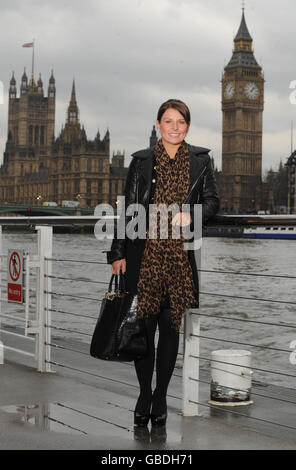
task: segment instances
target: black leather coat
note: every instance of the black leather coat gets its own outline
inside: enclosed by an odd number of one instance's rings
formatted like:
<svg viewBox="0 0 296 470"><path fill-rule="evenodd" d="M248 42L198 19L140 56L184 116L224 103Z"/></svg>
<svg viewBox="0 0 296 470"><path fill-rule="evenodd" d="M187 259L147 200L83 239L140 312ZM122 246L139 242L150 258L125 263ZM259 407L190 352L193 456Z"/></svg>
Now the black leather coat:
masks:
<svg viewBox="0 0 296 470"><path fill-rule="evenodd" d="M211 160L208 153L209 149L188 144L190 164L189 168L190 182L188 193L184 203L190 204L192 220L193 218L193 207L195 203L202 203L202 221L203 225L213 216L215 215L219 208L219 198L217 192L216 183ZM125 209L130 204L137 202L144 205L148 209L149 203L153 202L154 191L156 184L156 173L154 169L154 147L143 149L132 154L133 158L129 167L124 190L125 200ZM127 290L136 293L142 255L145 247L146 239L138 239L132 240L127 237L124 239L116 239L116 232L110 249L107 253L107 262L111 264L115 261L125 257L127 269L126 274ZM188 255L192 270L195 289L195 297L199 302L199 293L198 276L196 262L193 250L188 250ZM124 216L126 225L131 217ZM191 225L191 230L193 230L194 219Z"/></svg>

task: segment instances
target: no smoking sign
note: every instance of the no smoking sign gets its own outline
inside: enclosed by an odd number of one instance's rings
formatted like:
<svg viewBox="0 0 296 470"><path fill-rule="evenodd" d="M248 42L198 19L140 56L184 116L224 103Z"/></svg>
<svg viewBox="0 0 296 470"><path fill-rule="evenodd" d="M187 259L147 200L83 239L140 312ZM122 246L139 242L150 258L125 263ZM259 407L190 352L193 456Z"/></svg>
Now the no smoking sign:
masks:
<svg viewBox="0 0 296 470"><path fill-rule="evenodd" d="M23 299L23 291L22 287L23 279L23 252L15 250L8 250L8 277L7 275L8 283L7 287L8 295L8 301L19 302L17 303L22 303Z"/></svg>

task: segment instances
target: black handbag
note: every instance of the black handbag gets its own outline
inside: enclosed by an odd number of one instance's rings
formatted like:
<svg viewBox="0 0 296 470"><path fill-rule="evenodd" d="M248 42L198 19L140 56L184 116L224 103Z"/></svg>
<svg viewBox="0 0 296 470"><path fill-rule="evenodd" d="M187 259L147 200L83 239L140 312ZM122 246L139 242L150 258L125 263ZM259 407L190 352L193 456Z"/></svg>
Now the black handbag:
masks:
<svg viewBox="0 0 296 470"><path fill-rule="evenodd" d="M97 358L112 361L132 361L140 358L148 354L148 343L145 325L145 320L141 318L137 318L137 295L125 291L125 276L121 273L119 276L112 274L108 289L102 301L98 320L93 335L90 348L90 356ZM115 279L115 291L112 293L113 283Z"/></svg>

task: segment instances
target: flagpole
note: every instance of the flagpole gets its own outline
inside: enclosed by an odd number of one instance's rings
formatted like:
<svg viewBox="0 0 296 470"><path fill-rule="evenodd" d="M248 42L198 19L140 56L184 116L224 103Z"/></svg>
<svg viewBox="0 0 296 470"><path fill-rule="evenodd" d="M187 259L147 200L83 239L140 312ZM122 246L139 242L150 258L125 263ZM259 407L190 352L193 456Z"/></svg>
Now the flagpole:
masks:
<svg viewBox="0 0 296 470"><path fill-rule="evenodd" d="M32 76L34 76L34 50L35 42L34 44L35 39L33 39L33 43L32 54Z"/></svg>

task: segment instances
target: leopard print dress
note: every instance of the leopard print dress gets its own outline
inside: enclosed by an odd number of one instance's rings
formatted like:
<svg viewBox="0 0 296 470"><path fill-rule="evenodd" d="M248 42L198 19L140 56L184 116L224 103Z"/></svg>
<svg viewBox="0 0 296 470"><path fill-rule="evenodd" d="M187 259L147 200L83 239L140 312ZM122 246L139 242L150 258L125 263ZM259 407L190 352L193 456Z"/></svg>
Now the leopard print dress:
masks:
<svg viewBox="0 0 296 470"><path fill-rule="evenodd" d="M194 293L194 286L192 272L187 252L183 247L184 238L178 225L179 237L173 236L172 217L172 212L168 211L168 226L167 231L168 237L164 238L165 233L160 222L161 215L165 216L167 211L166 207L172 204L176 204L180 212L188 191L189 185L189 154L187 144L184 140L179 147L174 159L170 158L161 140L159 140L155 148L156 173L157 177L156 182L155 194L153 203L159 207L160 211L150 211L149 229L142 259L137 287L138 297L138 304L137 313L138 317L146 318L159 312L161 303L167 298L169 299L172 326L179 330L183 315L188 308L198 306Z"/></svg>

